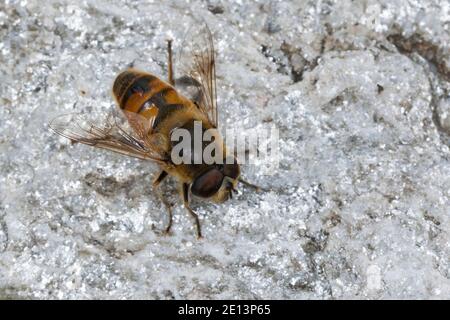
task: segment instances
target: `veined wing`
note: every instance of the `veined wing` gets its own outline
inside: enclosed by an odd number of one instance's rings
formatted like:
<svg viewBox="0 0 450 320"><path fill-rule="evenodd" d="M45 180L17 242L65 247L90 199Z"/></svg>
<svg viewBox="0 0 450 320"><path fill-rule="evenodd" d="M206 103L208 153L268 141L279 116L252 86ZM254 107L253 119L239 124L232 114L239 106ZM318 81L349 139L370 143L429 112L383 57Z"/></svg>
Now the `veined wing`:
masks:
<svg viewBox="0 0 450 320"><path fill-rule="evenodd" d="M218 116L217 103L216 82L215 59L215 52L212 34L208 27L205 23L202 27L197 29L191 28L188 33L182 45L182 51L179 59L180 73L185 75L176 81L176 85L193 86L197 88L197 92L192 98L202 112L206 115L208 119L214 127L218 128Z"/></svg>
<svg viewBox="0 0 450 320"><path fill-rule="evenodd" d="M144 135L144 131L140 132L134 133L129 130L122 124L116 113L111 112L108 116L104 124L97 124L87 119L86 115L80 114L65 114L54 119L50 124L50 128L58 134L73 141L103 149L106 149L121 154L145 160L152 160L160 163L164 163L169 160L166 155L160 151L160 148L153 148L148 138Z"/></svg>

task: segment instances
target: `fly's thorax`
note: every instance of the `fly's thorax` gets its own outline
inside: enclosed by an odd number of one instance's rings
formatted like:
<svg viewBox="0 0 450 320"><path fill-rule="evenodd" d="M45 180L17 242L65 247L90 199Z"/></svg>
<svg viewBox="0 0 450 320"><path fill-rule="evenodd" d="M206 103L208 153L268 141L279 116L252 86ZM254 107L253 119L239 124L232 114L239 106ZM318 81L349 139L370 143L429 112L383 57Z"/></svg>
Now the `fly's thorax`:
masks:
<svg viewBox="0 0 450 320"><path fill-rule="evenodd" d="M174 126L174 127L169 134L172 147L172 155L174 163L195 164L207 164L222 163L226 156L226 151L223 139L218 130L212 127L209 122L198 118L191 118L180 126ZM180 117L173 117L178 119L179 121Z"/></svg>
<svg viewBox="0 0 450 320"><path fill-rule="evenodd" d="M178 139L171 134L172 153L171 154L175 169L175 173L183 182L194 185L193 193L197 196L204 198L213 197L220 188L224 179L227 183L223 185L229 188L228 179L237 179L240 173L239 166L235 158L232 156L227 155L224 142L218 131L213 128L209 122L203 122L196 119L191 119L179 127L174 128L172 134L179 132ZM209 130L213 130L214 134L207 135ZM231 186L235 187L235 182L231 180ZM207 158L211 150L213 151L210 158ZM208 192L213 189L213 193Z"/></svg>

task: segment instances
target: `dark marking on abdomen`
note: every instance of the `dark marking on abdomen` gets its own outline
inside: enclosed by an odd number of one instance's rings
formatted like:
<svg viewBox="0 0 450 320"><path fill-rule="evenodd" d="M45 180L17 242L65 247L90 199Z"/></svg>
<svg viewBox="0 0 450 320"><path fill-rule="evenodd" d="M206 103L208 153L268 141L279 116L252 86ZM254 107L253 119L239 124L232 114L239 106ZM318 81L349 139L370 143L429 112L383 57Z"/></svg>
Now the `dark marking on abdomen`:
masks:
<svg viewBox="0 0 450 320"><path fill-rule="evenodd" d="M151 89L150 86L151 81L152 81L157 78L153 77L155 76L148 75L144 75L137 78L136 78L126 90L126 91L122 97L120 102L120 106L123 110L124 109L128 100L132 95L136 93L143 94L147 92Z"/></svg>
<svg viewBox="0 0 450 320"><path fill-rule="evenodd" d="M158 115L157 115L153 125L153 128L155 128L163 121L173 112L184 108L184 105L180 104L167 104L162 107L158 107Z"/></svg>
<svg viewBox="0 0 450 320"><path fill-rule="evenodd" d="M167 103L166 95L170 93L176 91L171 87L164 87L161 91L157 92L143 103L138 110L138 114L150 107L154 106L158 108L158 113L154 122L154 128L160 123L172 112L176 110L182 109L184 106L181 104L173 104Z"/></svg>
<svg viewBox="0 0 450 320"><path fill-rule="evenodd" d="M137 77L139 77L139 74L132 71L127 70L119 74L116 78L113 85L113 92L114 94L118 100L123 96L128 88Z"/></svg>
<svg viewBox="0 0 450 320"><path fill-rule="evenodd" d="M165 108L164 107L169 104L167 104L165 96L166 96L168 92L173 91L174 91L174 89L170 87L166 87L161 90L161 91L157 92L151 97L144 102L139 108L137 113L141 112L152 105L154 105L159 109Z"/></svg>

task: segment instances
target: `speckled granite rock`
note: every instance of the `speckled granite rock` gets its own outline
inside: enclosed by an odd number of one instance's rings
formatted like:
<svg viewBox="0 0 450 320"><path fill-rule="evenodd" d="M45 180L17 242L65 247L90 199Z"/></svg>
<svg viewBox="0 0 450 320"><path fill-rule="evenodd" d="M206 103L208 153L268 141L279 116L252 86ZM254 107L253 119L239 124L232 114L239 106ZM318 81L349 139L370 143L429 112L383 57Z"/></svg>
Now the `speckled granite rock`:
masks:
<svg viewBox="0 0 450 320"><path fill-rule="evenodd" d="M329 299L334 298L450 298L450 153L449 149L450 9L449 1L310 1L249 3L241 1L174 1L169 4L114 1L7 1L0 5L0 298L142 298L146 299L199 298ZM218 51L218 73L221 120L225 126L239 125L244 132L275 125L280 133L280 168L271 175L262 175L257 165L243 168L248 179L271 188L268 193L255 193L243 186L235 199L223 204L198 203L194 206L201 216L206 239L195 240L192 223L179 202L173 181L165 187L175 205L175 223L172 236L161 237L151 227L165 224L166 214L150 187L155 165L78 145L73 145L49 131L48 124L57 114L79 111L89 112L98 119L115 104L109 92L115 75L129 64L165 77L166 67L165 39L171 37L177 51L187 28L198 23L202 16L214 33Z"/></svg>

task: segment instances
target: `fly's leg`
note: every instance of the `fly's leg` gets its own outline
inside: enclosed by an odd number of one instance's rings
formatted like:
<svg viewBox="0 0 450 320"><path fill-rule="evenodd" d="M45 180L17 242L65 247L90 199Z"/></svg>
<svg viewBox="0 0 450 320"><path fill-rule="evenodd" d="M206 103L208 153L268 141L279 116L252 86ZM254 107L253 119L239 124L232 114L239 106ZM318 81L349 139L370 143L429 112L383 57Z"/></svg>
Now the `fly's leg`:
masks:
<svg viewBox="0 0 450 320"><path fill-rule="evenodd" d="M164 231L166 234L169 233L172 225L173 216L172 211L172 207L164 196L159 187L159 184L168 176L167 172L163 170L153 182L153 186L158 195L158 196L163 203L167 209L169 220L168 224Z"/></svg>
<svg viewBox="0 0 450 320"><path fill-rule="evenodd" d="M168 48L167 46L168 54L168 79L169 83L173 86L175 85L174 76L173 66L172 57L172 40L167 40L167 42Z"/></svg>
<svg viewBox="0 0 450 320"><path fill-rule="evenodd" d="M153 185L154 187L158 187L161 182L168 176L168 173L166 171L162 170L156 179L154 180Z"/></svg>
<svg viewBox="0 0 450 320"><path fill-rule="evenodd" d="M184 204L185 207L194 219L195 221L196 226L197 236L199 239L202 238L200 222L199 221L198 215L190 208L189 201L189 185L185 183L183 183L182 190L183 194L183 198Z"/></svg>

